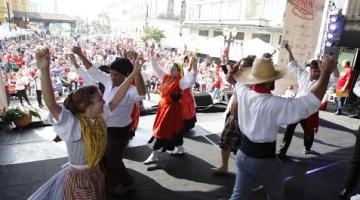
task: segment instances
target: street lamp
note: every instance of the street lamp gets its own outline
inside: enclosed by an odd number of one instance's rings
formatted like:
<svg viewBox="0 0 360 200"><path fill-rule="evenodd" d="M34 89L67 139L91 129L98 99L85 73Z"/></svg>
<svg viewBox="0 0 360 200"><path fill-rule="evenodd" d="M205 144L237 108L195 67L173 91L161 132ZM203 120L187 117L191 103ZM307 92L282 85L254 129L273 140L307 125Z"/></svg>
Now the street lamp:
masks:
<svg viewBox="0 0 360 200"><path fill-rule="evenodd" d="M227 54L225 59L226 63L229 61L229 58L230 46L233 42L234 43L236 35L237 35L237 30L234 26L232 29L230 29L227 27L226 26L223 30L224 40L224 44L227 44L227 51L226 55Z"/></svg>
<svg viewBox="0 0 360 200"><path fill-rule="evenodd" d="M7 0L6 3L7 10L8 20L9 25L11 22L11 18L9 5L9 1Z"/></svg>
<svg viewBox="0 0 360 200"><path fill-rule="evenodd" d="M22 19L23 19L24 24L24 28L27 28L27 25L29 21L29 18L27 16L26 11L25 14Z"/></svg>

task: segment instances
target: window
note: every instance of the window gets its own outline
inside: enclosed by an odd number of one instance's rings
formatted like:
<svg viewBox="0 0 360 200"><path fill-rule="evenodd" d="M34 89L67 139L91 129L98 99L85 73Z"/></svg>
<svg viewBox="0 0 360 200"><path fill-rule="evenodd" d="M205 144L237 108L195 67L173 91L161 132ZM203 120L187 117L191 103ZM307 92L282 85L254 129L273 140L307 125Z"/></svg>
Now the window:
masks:
<svg viewBox="0 0 360 200"><path fill-rule="evenodd" d="M244 40L244 33L242 32L237 32L235 39L238 40Z"/></svg>
<svg viewBox="0 0 360 200"><path fill-rule="evenodd" d="M174 15L174 0L168 0L168 4L167 13L169 17Z"/></svg>
<svg viewBox="0 0 360 200"><path fill-rule="evenodd" d="M263 7L264 2L260 0L253 0L251 1L247 1L246 8L246 18L251 19L256 19L260 18L261 12L261 11Z"/></svg>
<svg viewBox="0 0 360 200"><path fill-rule="evenodd" d="M269 43L270 41L270 34L265 34L253 33L252 36L252 38L258 38L264 41L265 42Z"/></svg>
<svg viewBox="0 0 360 200"><path fill-rule="evenodd" d="M223 33L222 31L221 31L214 31L213 36L216 37L224 34Z"/></svg>
<svg viewBox="0 0 360 200"><path fill-rule="evenodd" d="M209 30L199 30L199 36L208 36L209 34Z"/></svg>

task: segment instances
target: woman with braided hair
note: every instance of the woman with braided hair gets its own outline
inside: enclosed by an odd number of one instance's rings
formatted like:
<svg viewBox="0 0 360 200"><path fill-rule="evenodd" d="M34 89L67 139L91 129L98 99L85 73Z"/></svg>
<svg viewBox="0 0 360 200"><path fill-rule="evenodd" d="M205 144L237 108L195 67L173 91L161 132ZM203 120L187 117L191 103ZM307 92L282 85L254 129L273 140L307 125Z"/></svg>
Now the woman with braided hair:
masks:
<svg viewBox="0 0 360 200"><path fill-rule="evenodd" d="M45 47L40 47L36 52L37 66L41 72L41 84L44 95L44 101L50 113L49 120L54 125L54 129L57 134L66 144L68 151L69 163L34 193L29 199L39 200L44 199L63 199L67 200L80 199L106 199L105 190L105 178L100 163L106 151L107 141L107 129L105 121L117 105L124 97L135 76L139 71L142 61L138 59L134 70L128 78L123 82L110 102L105 104L100 91L96 86L84 86L73 92L66 98L63 107L57 104L54 97L50 79L49 67L50 65L50 56L49 49Z"/></svg>

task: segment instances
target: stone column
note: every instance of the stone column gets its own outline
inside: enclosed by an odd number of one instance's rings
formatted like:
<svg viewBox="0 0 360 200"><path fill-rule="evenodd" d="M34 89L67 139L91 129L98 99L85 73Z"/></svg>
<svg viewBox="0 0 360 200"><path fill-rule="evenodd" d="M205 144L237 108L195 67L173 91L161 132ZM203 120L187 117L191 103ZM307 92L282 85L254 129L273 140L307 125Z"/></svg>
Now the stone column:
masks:
<svg viewBox="0 0 360 200"><path fill-rule="evenodd" d="M2 71L3 71L1 67L0 68L0 109L5 108L3 107L7 107L8 104L7 103L6 95L4 85L4 80L2 75Z"/></svg>

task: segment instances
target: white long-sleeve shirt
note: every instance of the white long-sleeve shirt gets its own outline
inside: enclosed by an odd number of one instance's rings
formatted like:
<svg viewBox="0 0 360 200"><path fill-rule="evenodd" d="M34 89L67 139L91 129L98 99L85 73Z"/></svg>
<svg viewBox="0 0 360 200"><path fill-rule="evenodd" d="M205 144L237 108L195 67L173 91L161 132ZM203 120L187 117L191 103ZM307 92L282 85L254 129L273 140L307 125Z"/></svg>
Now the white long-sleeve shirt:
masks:
<svg viewBox="0 0 360 200"><path fill-rule="evenodd" d="M192 86L195 82L197 73L192 70L192 71L182 78L181 79L179 83L179 85L180 89L185 90L183 89L191 88ZM153 57L150 61L153 68L154 72L161 81L166 74L159 66L157 62Z"/></svg>
<svg viewBox="0 0 360 200"><path fill-rule="evenodd" d="M78 75L79 75L83 78L85 87L87 85L96 85L96 86L98 85L97 81L93 79L85 69L81 67L78 67L76 70Z"/></svg>
<svg viewBox="0 0 360 200"><path fill-rule="evenodd" d="M320 100L311 92L300 97L291 99L274 96L271 94L258 93L252 90L248 87L238 82L236 85L236 92L238 103L238 114L239 118L238 122L242 133L244 134L253 142L259 143L272 142L276 141L276 136L281 125L290 124L297 122L309 116L317 111L320 106Z"/></svg>
<svg viewBox="0 0 360 200"><path fill-rule="evenodd" d="M106 121L108 127L124 127L130 124L132 120L131 117L132 110L134 106L134 103L145 99L145 96L141 96L139 95L135 86L131 85L128 90L124 98L123 98L112 112L110 117ZM103 97L106 103L110 102L116 93L119 87L113 86L111 79L109 75L101 71L94 66L87 70L89 74L97 81L101 82L105 87L105 89Z"/></svg>
<svg viewBox="0 0 360 200"><path fill-rule="evenodd" d="M359 97L360 97L360 80L358 81L357 81L353 89L353 93Z"/></svg>
<svg viewBox="0 0 360 200"><path fill-rule="evenodd" d="M301 68L295 60L288 62L288 65L293 71L296 75L299 88L296 98L309 94L314 86L317 84L318 80L310 80L310 74L305 69Z"/></svg>
<svg viewBox="0 0 360 200"><path fill-rule="evenodd" d="M288 65L293 71L296 74L299 88L296 98L299 97L309 94L314 87L318 82L318 80L310 80L310 73L298 65L297 61L293 60L288 63ZM328 86L328 89L331 85L336 83L338 79L338 77L336 77L332 74L331 74L327 88Z"/></svg>

